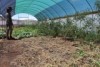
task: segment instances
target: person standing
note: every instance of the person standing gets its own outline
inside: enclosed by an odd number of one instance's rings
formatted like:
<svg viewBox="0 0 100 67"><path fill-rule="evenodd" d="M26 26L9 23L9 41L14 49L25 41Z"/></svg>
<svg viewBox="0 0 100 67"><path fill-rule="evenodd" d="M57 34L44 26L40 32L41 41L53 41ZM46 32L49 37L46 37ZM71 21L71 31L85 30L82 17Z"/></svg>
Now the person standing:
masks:
<svg viewBox="0 0 100 67"><path fill-rule="evenodd" d="M7 8L6 19L6 37L8 40L13 39L12 35L13 29L13 24L11 16L12 8L13 7L9 7Z"/></svg>

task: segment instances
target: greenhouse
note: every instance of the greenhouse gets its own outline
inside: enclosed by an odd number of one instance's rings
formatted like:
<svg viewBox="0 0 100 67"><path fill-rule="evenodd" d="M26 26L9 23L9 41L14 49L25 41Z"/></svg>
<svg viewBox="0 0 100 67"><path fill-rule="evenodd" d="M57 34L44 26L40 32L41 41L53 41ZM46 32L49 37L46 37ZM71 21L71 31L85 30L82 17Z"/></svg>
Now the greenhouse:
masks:
<svg viewBox="0 0 100 67"><path fill-rule="evenodd" d="M0 0L0 67L100 67L100 0Z"/></svg>

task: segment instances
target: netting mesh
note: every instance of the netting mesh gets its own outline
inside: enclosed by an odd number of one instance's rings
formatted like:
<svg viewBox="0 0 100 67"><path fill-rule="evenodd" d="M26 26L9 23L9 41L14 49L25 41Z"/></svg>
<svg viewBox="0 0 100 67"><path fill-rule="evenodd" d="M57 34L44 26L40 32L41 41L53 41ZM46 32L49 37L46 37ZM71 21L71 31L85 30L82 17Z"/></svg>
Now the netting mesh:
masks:
<svg viewBox="0 0 100 67"><path fill-rule="evenodd" d="M97 1L100 1L98 0L0 0L0 12L4 17L5 11L6 13L6 9L8 6L12 6L13 8L13 15L15 14L22 13L26 13L30 14L34 16L39 20L43 20L56 18L68 16L78 14L78 13L89 12L97 11L96 6L97 5L95 5Z"/></svg>

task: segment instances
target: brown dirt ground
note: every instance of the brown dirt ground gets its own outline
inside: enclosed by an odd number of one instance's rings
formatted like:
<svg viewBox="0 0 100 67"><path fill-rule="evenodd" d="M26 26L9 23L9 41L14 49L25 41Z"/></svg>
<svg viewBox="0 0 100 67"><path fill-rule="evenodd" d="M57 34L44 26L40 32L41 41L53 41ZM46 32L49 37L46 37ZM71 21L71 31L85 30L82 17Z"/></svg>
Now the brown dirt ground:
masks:
<svg viewBox="0 0 100 67"><path fill-rule="evenodd" d="M81 57L76 59L76 57L78 56L74 55L76 50L80 48L78 47L72 46L76 44L77 45L81 43L77 42L72 42L64 40L63 39L59 37L55 38L49 37L30 37L32 38L27 38L20 40L7 40L1 39L0 42L0 67L84 67L84 65L86 65L85 67L89 67L89 65L85 63L89 63L86 61L81 61L83 60L89 60L85 57L89 57L88 56L81 58ZM75 63L74 65L77 63L79 65L81 64L81 66L71 66L74 62ZM86 47L80 49L84 49L85 51L89 50L88 47L84 46ZM88 55L90 52L92 51L88 51ZM84 63L82 65L80 62ZM95 51L93 54L94 55ZM98 53L100 56L99 52Z"/></svg>

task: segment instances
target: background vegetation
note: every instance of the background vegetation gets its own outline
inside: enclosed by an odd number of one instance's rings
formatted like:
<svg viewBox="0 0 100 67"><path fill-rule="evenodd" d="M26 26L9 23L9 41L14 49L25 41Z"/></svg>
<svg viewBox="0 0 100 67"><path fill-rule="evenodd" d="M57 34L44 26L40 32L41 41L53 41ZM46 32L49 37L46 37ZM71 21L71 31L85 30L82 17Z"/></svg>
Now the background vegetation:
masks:
<svg viewBox="0 0 100 67"><path fill-rule="evenodd" d="M67 17L66 22L54 21L38 22L37 24L29 26L27 25L28 26L23 26L15 27L13 32L13 36L18 38L22 38L36 36L40 36L38 35L43 36L47 36L60 37L69 38L74 40L76 39L80 39L91 42L93 41L98 42L96 41L100 41L100 23L99 25L95 25L93 18L88 18L88 20L86 16L78 16L74 18L68 18ZM1 37L3 36L2 33L2 31L0 35ZM73 21L74 20L76 21Z"/></svg>
<svg viewBox="0 0 100 67"><path fill-rule="evenodd" d="M26 26L21 26L14 28L13 35L14 37L21 38L35 36L40 36L38 35L43 36L48 36L59 37L59 36L61 37L68 38L73 40L78 39L80 39L91 42L95 41L93 42L98 42L100 41L100 21L96 21L97 23L99 22L99 24L96 25L95 21L95 20L97 20L92 17L88 17L85 15L80 15L78 16L73 17L69 18L66 18L66 21L63 22L59 21L52 20L51 22L51 20L49 21L38 22L37 24L29 26L28 25ZM100 10L100 1L99 3L97 0L96 5L97 10ZM0 37L4 36L1 31L0 36ZM100 14L97 14L98 18L100 17Z"/></svg>

